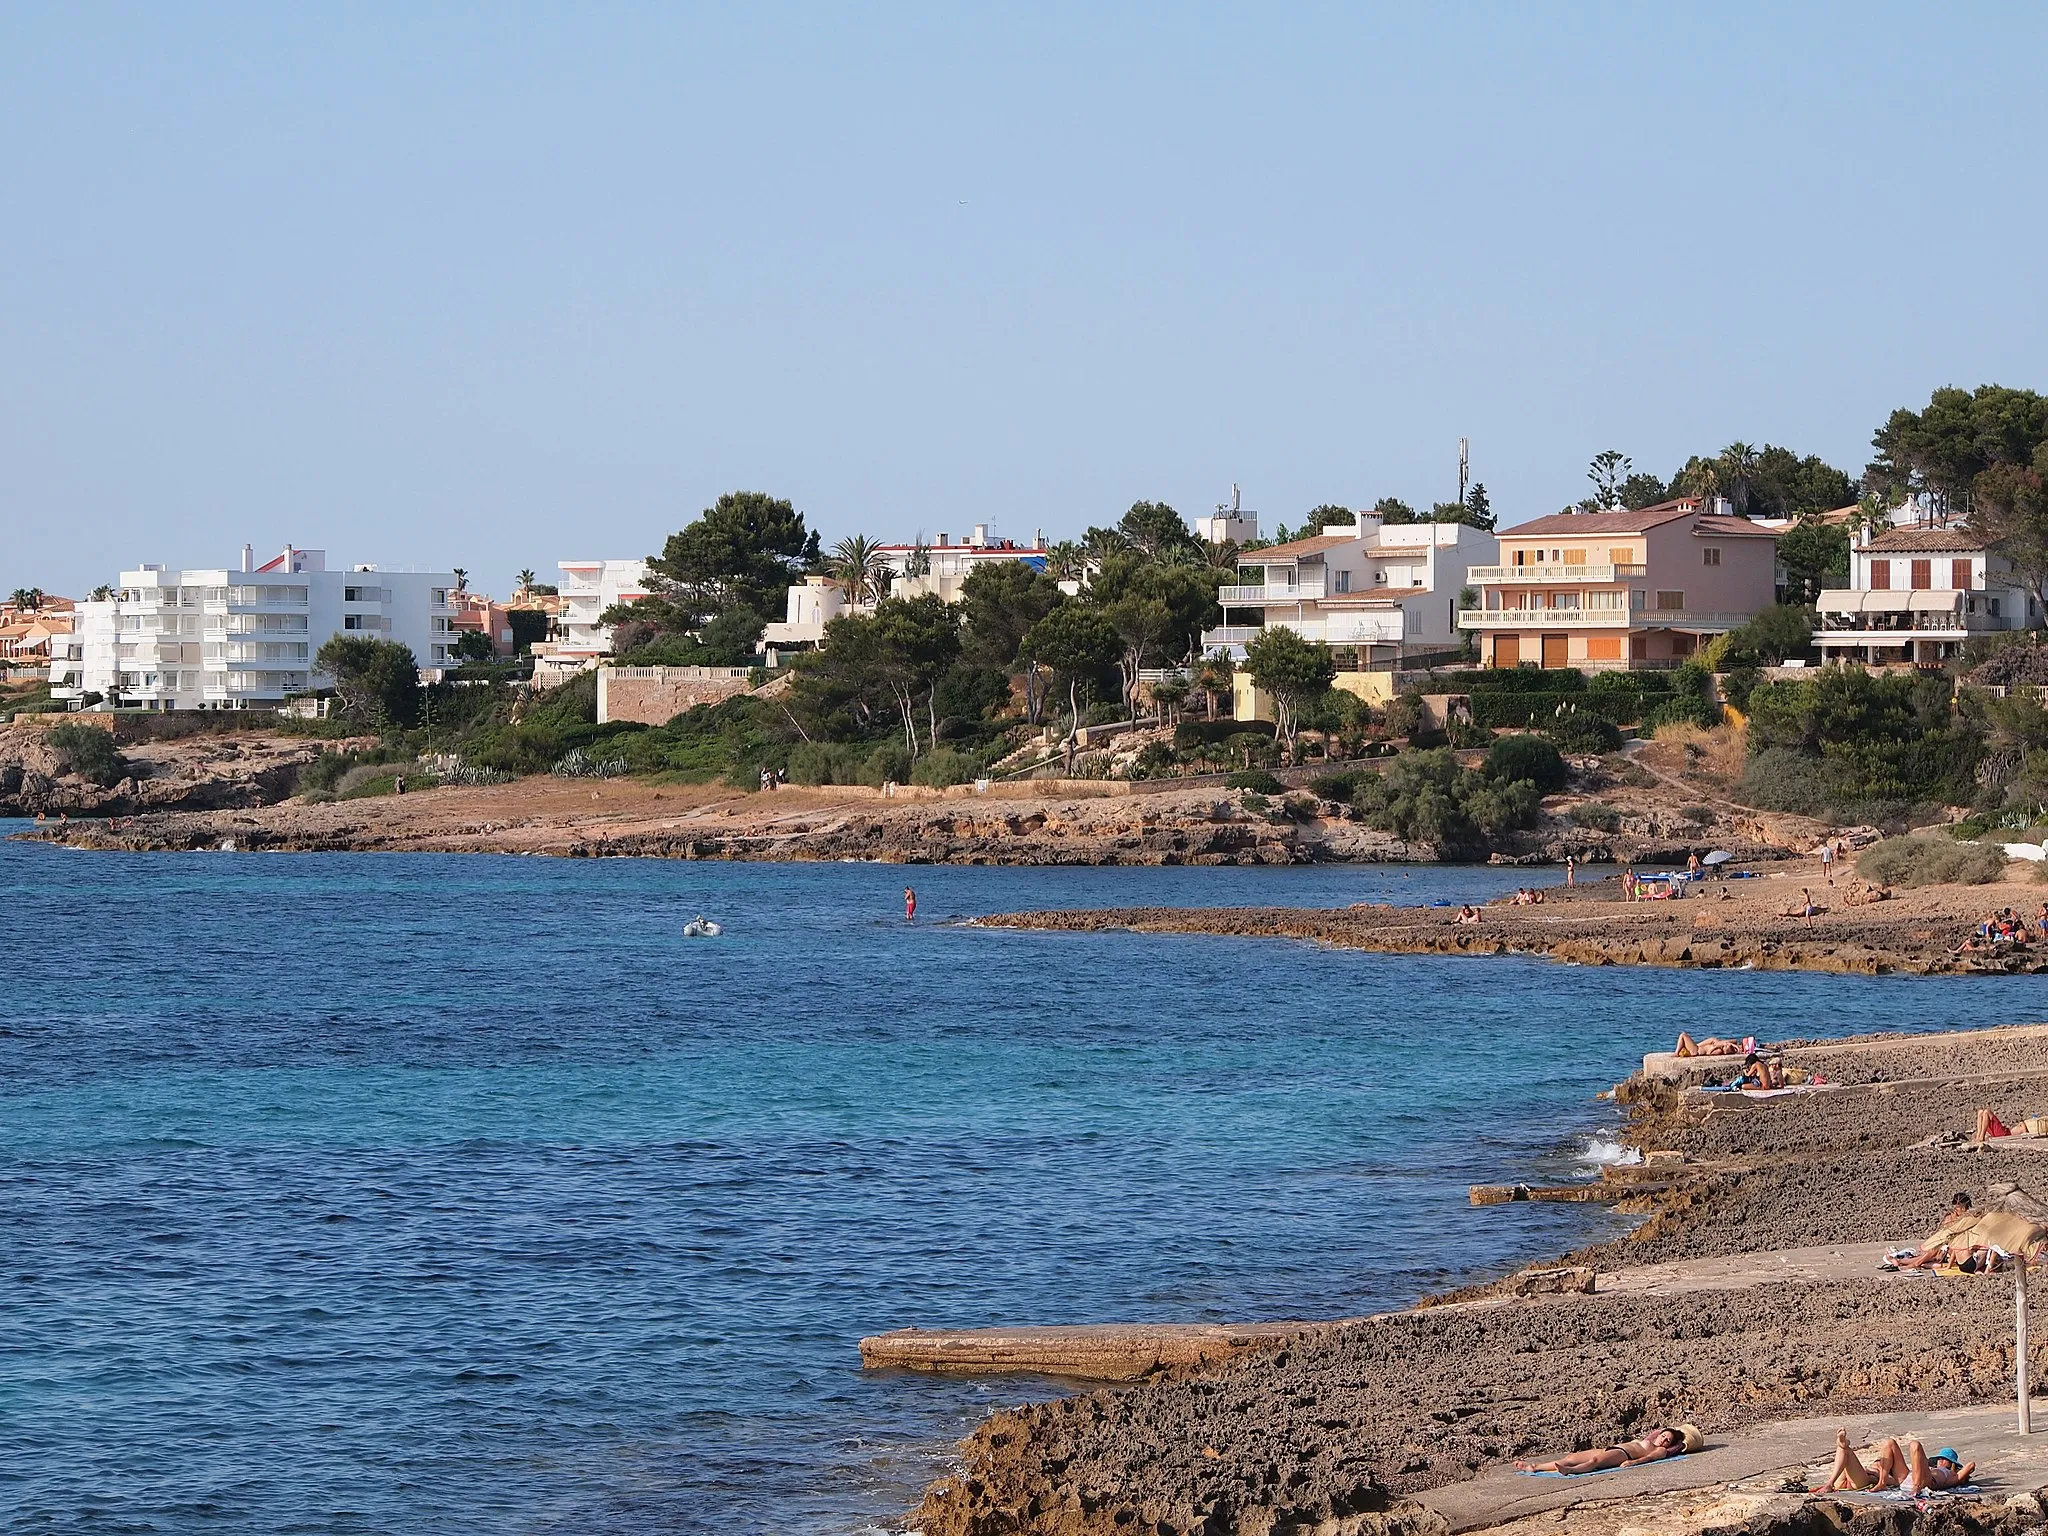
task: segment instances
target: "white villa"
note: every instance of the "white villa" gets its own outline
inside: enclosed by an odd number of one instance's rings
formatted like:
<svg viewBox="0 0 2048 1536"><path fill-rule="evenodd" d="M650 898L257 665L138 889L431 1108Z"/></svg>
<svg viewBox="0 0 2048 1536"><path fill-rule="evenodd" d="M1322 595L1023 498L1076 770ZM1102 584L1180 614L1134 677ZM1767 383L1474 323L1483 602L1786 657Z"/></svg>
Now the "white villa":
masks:
<svg viewBox="0 0 2048 1536"><path fill-rule="evenodd" d="M1041 571L1045 569L1047 548L1042 531L1030 546L991 536L986 524L977 524L966 539L955 541L950 533L939 532L934 543L888 544L878 547L888 573L887 596L911 598L932 593L948 603L959 602L967 576L982 565L1021 561ZM821 642L826 624L847 613L872 612L872 601L851 602L842 583L831 577L813 575L787 589L785 620L765 626L763 644L778 648L815 646Z"/></svg>
<svg viewBox="0 0 2048 1536"><path fill-rule="evenodd" d="M1314 536L1242 555L1238 583L1220 589L1227 623L1202 635L1204 652L1222 649L1242 660L1246 645L1270 625L1285 625L1310 640L1349 651L1347 671L1392 664L1412 652L1447 649L1459 644L1457 601L1471 567L1496 561L1499 547L1495 535L1465 524L1422 523L1384 526L1376 513L1361 512L1355 525L1328 525Z"/></svg>
<svg viewBox="0 0 2048 1536"><path fill-rule="evenodd" d="M534 666L534 686L549 687L593 667L612 653L612 628L600 622L600 616L615 604L636 602L646 597L646 562L641 559L561 560L559 590L565 606L556 626L559 637L533 646Z"/></svg>
<svg viewBox="0 0 2048 1536"><path fill-rule="evenodd" d="M1880 664L1936 665L1956 655L1965 641L1975 634L2037 627L2043 622L2039 601L2013 571L2007 559L1961 525L1893 527L1873 537L1867 535L1851 549L1851 583L1848 589L1823 591L1818 596L1820 627L1813 638L1825 659Z"/></svg>
<svg viewBox="0 0 2048 1536"><path fill-rule="evenodd" d="M245 544L239 568L172 569L151 563L121 572L113 597L78 604L76 630L51 646L52 697L78 702L88 693L149 710L276 708L293 695L332 684L312 663L322 643L338 633L404 642L424 670L453 665L456 578L452 572L400 572L364 565L329 572L323 551L287 547L260 567Z"/></svg>

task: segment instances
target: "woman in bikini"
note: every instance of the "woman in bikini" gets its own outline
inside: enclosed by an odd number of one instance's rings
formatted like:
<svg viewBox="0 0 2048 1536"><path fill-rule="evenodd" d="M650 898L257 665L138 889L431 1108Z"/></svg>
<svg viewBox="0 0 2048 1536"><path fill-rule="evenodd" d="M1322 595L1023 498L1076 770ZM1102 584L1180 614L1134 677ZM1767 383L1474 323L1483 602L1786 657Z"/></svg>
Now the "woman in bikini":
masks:
<svg viewBox="0 0 2048 1536"><path fill-rule="evenodd" d="M1700 1430L1688 1424L1656 1429L1637 1439L1601 1449L1575 1452L1549 1461L1534 1463L1518 1460L1513 1465L1522 1472L1576 1475L1643 1464L1695 1452L1701 1449L1704 1443Z"/></svg>
<svg viewBox="0 0 2048 1536"><path fill-rule="evenodd" d="M1846 1430L1838 1430L1834 1464L1830 1478L1821 1491L1880 1491L1898 1486L1909 1493L1949 1489L1969 1483L1974 1473L1975 1462L1963 1463L1954 1448L1942 1447L1930 1460L1920 1441L1887 1439L1878 1444L1872 1466L1866 1467L1851 1448Z"/></svg>

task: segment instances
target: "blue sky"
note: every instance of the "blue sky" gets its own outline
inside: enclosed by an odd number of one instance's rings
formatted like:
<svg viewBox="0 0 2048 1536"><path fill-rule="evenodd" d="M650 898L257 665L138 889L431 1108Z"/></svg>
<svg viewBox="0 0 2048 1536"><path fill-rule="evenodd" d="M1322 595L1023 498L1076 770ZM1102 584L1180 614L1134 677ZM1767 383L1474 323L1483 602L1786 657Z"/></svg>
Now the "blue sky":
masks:
<svg viewBox="0 0 2048 1536"><path fill-rule="evenodd" d="M1547 513L1585 493L1586 459L1612 446L1661 473L1733 439L1779 442L1859 471L1883 415L1945 383L2044 386L2042 7L1525 6L76 6L0 10L0 583L76 592L141 559L199 564L290 541L349 560L470 569L486 589L566 557L644 554L724 489L760 488L791 497L828 540L967 528L1069 536L1147 496L1198 514L1240 482L1269 527L1323 501L1449 498L1462 435L1505 523Z"/></svg>

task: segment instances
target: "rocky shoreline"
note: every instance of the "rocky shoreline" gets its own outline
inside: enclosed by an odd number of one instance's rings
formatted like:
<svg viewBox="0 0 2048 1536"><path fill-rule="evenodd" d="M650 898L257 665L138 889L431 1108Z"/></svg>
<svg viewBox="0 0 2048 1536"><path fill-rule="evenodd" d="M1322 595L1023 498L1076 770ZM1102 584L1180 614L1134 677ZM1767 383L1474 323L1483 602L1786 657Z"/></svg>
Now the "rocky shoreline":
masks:
<svg viewBox="0 0 2048 1536"><path fill-rule="evenodd" d="M1929 887L1884 895L1853 879L1829 888L1816 860L1793 860L1764 878L1707 883L1686 901L1624 902L1618 880L1601 878L1574 889L1549 888L1541 905L1486 904L1477 923L1458 923L1457 909L1364 905L1328 910L1284 908L1145 908L1024 912L981 919L986 926L1076 932L1106 930L1303 941L1376 952L1478 957L1526 954L1572 964L1815 970L1862 974L2037 974L2048 972L2048 943L1998 954L1958 950L1984 913L2007 904L2029 910L2040 890L2012 885ZM1822 909L1810 923L1801 915L1809 889Z"/></svg>
<svg viewBox="0 0 2048 1536"><path fill-rule="evenodd" d="M1911 1240L1940 1222L1951 1191L2040 1212L2028 1193L2048 1186L2048 1153L2015 1143L1976 1153L1950 1145L1983 1105L2008 1118L2048 1099L2048 1030L2033 1028L1823 1044L1790 1052L1844 1088L1740 1104L1639 1076L1619 1090L1632 1118L1627 1138L1671 1172L1670 1187L1637 1200L1644 1222L1627 1236L1566 1258L1601 1275L1593 1294L1530 1295L1511 1278L1404 1312L1342 1326L1260 1355L992 1415L963 1446L960 1470L930 1488L908 1525L926 1536L1239 1536L1430 1535L1507 1525L1482 1513L1497 1495L1504 1507L1530 1490L1501 1472L1516 1456L1617 1442L1663 1422L1696 1421L1712 1443L1739 1442L1750 1426L1809 1416L1907 1415L2011 1400L2013 1372L2011 1278L1878 1274L1875 1240ZM1680 1514L1605 1478L1560 1494L1542 1529L1567 1533L1718 1528L1790 1533L1852 1528L1874 1512L1810 1498L1796 1458L1732 1508L1727 1493ZM2041 1504L1950 1506L1962 1529L2020 1531L2041 1522Z"/></svg>

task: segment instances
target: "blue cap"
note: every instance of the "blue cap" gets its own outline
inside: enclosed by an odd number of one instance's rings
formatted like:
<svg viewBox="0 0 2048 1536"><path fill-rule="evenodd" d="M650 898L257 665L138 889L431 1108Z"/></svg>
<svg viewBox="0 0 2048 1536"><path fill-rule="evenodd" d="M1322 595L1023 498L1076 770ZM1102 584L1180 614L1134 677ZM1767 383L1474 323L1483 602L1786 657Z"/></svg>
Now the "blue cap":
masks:
<svg viewBox="0 0 2048 1536"><path fill-rule="evenodd" d="M1936 1451L1933 1460L1945 1460L1959 1467L1962 1465L1962 1459L1956 1450L1950 1447L1944 1447Z"/></svg>

